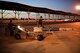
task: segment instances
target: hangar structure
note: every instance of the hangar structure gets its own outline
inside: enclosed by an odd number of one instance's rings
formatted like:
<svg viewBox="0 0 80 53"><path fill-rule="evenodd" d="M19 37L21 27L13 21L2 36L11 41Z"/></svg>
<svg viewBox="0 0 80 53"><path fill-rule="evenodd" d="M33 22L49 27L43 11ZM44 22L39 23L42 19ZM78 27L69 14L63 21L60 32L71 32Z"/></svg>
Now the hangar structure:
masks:
<svg viewBox="0 0 80 53"><path fill-rule="evenodd" d="M39 17L41 12L42 14L43 12L45 18L47 13L48 17L48 19L50 19L54 18L54 16L55 16L60 19L67 19L65 18L70 19L79 19L80 15L78 14L76 14L68 12L61 11L49 9L49 8L40 7L36 7L27 5L14 2L4 1L0 1L0 13L1 17L0 18L3 19L4 19L4 15L5 17L4 13L8 10L14 11L13 12L15 16L14 15L15 20L18 16L19 19L21 11L27 12L27 16L28 15L26 18L30 19L30 14L31 12L35 12L37 16L36 15L36 19L38 15ZM53 17L50 16L53 15ZM8 14L9 14L9 13L8 12ZM7 15L7 14L6 13L6 15ZM17 16L17 17L16 18L16 16Z"/></svg>

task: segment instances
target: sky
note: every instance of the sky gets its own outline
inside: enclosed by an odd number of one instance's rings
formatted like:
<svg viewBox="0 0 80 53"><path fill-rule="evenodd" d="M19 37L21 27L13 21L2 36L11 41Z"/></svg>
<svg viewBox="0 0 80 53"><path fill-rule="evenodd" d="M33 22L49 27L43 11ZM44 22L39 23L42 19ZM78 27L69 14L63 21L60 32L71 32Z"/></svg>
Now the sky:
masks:
<svg viewBox="0 0 80 53"><path fill-rule="evenodd" d="M80 0L3 0L1 1L6 1L15 2L23 4L37 7L41 7L48 8L53 10L57 10L61 11L74 13L79 14L80 14L80 10L76 10L75 7L76 5L80 5ZM25 17L26 19L27 16L23 14L22 13L21 17ZM15 16L13 15L14 14L5 16L6 17ZM29 17L33 17L33 19L36 15L34 17L34 14L33 14ZM40 14L43 16L45 15ZM6 15L5 13L4 15ZM26 14L26 13L25 12L25 14Z"/></svg>
<svg viewBox="0 0 80 53"><path fill-rule="evenodd" d="M80 13L76 11L74 7L76 7L74 6L80 3L80 0L3 0L6 1L16 2L20 3L32 6L41 7L50 8L48 9L58 10L62 11L76 13Z"/></svg>

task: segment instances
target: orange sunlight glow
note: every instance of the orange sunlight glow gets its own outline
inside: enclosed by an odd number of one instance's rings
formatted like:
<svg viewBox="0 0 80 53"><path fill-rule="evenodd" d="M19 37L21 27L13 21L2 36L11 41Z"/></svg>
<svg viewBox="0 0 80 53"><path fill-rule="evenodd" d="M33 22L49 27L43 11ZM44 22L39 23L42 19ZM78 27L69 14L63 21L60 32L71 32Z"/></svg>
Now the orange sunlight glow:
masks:
<svg viewBox="0 0 80 53"><path fill-rule="evenodd" d="M80 10L80 5L78 5L74 8L76 8L76 10Z"/></svg>

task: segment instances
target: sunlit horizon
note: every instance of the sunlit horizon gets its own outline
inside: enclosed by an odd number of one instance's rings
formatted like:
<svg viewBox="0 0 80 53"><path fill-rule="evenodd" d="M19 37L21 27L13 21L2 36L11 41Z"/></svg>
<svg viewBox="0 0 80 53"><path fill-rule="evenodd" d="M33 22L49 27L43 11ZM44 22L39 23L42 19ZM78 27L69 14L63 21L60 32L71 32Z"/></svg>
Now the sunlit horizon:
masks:
<svg viewBox="0 0 80 53"><path fill-rule="evenodd" d="M37 7L41 7L48 8L54 10L58 10L68 12L75 13L79 13L75 11L72 7L73 7L78 3L80 3L80 1L78 0L3 0L6 1L15 2L23 4Z"/></svg>

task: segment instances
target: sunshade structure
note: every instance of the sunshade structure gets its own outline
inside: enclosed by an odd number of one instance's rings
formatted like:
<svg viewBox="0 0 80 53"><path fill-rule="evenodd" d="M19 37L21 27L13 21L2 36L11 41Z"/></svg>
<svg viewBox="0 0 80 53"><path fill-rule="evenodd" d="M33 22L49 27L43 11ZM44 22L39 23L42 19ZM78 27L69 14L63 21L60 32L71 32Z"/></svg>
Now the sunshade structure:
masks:
<svg viewBox="0 0 80 53"><path fill-rule="evenodd" d="M52 14L62 15L75 16L80 16L80 15L68 12L60 11L50 9L41 7L36 7L27 5L14 2L4 1L0 1L0 9L7 10L22 11L33 12L39 13L43 13Z"/></svg>
<svg viewBox="0 0 80 53"><path fill-rule="evenodd" d="M54 11L46 8L36 7L31 6L18 3L13 2L1 1L0 2L0 9L9 10L24 11L36 12L43 13L52 13Z"/></svg>

